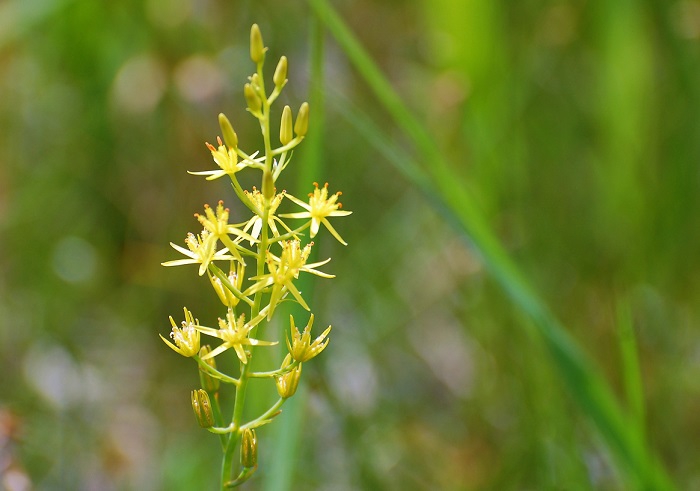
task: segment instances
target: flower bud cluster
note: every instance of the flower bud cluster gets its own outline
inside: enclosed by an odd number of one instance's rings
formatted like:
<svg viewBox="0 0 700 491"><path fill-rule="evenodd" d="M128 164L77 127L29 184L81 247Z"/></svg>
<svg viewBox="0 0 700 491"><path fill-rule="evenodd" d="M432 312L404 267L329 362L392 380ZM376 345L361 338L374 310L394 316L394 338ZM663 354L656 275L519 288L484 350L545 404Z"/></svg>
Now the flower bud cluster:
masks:
<svg viewBox="0 0 700 491"><path fill-rule="evenodd" d="M246 151L228 117L221 113L218 117L222 137L216 137L216 145L205 143L216 166L213 170L190 172L210 180L228 177L240 203L228 209L221 200L214 208L204 204L204 212L194 214L203 231L186 235L185 247L172 243L172 247L185 257L165 262L164 266L197 265L199 277L206 274L223 311L213 327L204 326L185 308L185 319L179 327L171 317L171 341L162 336L163 341L178 354L195 360L198 366L201 388L191 391L192 408L200 426L221 435L224 451L223 486L230 487L242 483L257 467L257 440L254 429L268 423L278 414L284 402L295 395L301 379L302 365L322 352L328 346L330 326L312 341L313 313L301 334L290 315L290 330L286 340L287 353L279 367L268 372L255 372L251 367L256 348L278 345L278 341L263 335L277 308L283 301L295 302L308 311L312 310L297 285L301 273L327 278L335 277L318 269L331 261L310 262L312 247L322 225L340 244L347 245L328 219L349 215L338 201L341 192L329 195L327 184L320 188L317 183L304 201L277 187L277 181L291 160L292 152L306 137L309 126L309 104L303 101L295 117L290 106L284 106L280 114L279 145L274 147L270 132L273 104L287 83L288 61L284 55L278 61L272 78L273 86L271 93L266 90L262 67L268 54L259 27L253 24L250 34L250 57L257 68L242 88L247 111L258 120L265 145L258 151ZM266 412L247 422L243 421L245 394L251 378L266 378L275 384L279 398ZM233 392L233 415L226 421L219 407L219 396L224 397L227 387ZM243 189L237 176L243 172L260 172L259 188ZM236 374L225 374L218 369L216 360L226 356L237 362ZM239 448L241 473L233 480L233 456ZM200 345L201 334L219 340L215 346ZM278 214L280 206L298 207L299 211Z"/></svg>

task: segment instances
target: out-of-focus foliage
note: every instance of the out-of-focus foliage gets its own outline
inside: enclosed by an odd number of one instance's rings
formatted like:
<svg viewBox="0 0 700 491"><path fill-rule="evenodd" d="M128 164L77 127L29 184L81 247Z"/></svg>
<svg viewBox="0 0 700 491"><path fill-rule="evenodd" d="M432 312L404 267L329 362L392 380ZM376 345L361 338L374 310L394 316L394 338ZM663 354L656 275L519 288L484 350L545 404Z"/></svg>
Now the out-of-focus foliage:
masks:
<svg viewBox="0 0 700 491"><path fill-rule="evenodd" d="M241 85L250 69L246 42L249 25L258 21L275 58L284 53L292 60L290 80L308 80L312 15L302 2L158 0L101 2L0 0L0 467L0 479L16 482L26 475L36 489L214 490L219 464L216 440L200 431L190 411L189 391L197 385L196 373L157 339L169 331L168 315L179 312L185 302L207 323L206 310L218 300L187 270L161 268L159 262L172 258L168 244L197 229L192 213L231 194L228 186L207 186L184 171L210 168L204 141L216 139L218 111L228 114L242 140L255 139L255 120L245 113ZM465 192L473 193L494 230L557 316L598 364L630 413L618 332L621 311L629 310L640 357L647 439L681 490L700 486L699 387L700 130L700 2L429 0L336 2L343 17L450 158ZM316 291L317 318L334 325L332 342L305 378L307 397L300 432L290 489L624 489L625 483L582 409L573 404L545 349L519 326L527 320L513 308L450 224L342 116L348 104L377 122L393 145L413 145L390 121L333 41L325 40L326 112L323 122L323 174L354 214L341 225L349 248L325 243L320 251L339 278L331 288ZM308 87L296 82L285 94L293 107L306 98ZM262 446L260 460L267 468L275 453ZM260 440L272 448L277 436L263 429ZM249 488L262 489L267 478L257 476ZM322 120L312 107L311 125Z"/></svg>

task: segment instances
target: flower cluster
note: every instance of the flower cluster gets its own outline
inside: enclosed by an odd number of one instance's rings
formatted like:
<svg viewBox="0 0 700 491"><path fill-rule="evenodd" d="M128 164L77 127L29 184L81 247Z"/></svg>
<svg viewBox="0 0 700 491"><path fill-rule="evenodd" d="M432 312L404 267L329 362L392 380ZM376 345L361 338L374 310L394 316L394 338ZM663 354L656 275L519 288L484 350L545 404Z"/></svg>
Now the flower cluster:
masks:
<svg viewBox="0 0 700 491"><path fill-rule="evenodd" d="M191 391L192 404L198 423L211 432L221 435L224 453L222 473L222 490L246 481L257 468L257 440L254 429L271 421L287 399L295 394L301 377L302 365L322 352L329 343L330 326L312 342L313 313L302 333L296 328L294 318L290 316L290 334L286 339L287 352L279 368L265 372L255 372L251 367L256 348L277 345L279 341L266 339L261 334L282 301L294 301L310 312L309 305L296 284L302 272L329 279L335 276L319 270L331 260L309 262L312 247L322 225L340 244L347 245L328 219L349 215L338 201L341 193L329 194L328 183L321 187L316 182L307 200L302 200L283 190L278 192L276 182L291 161L291 152L306 137L309 121L309 104L302 103L294 120L292 108L286 106L282 109L278 145L274 145L270 134L271 108L287 82L287 58L282 56L271 79L274 86L270 93L266 90L263 73L266 52L258 26L252 25L250 40L250 55L257 68L243 88L247 109L259 122L264 144L262 151L246 152L239 144L238 137L227 117L220 113L219 122L223 138L217 136L216 145L205 143L217 168L189 173L213 180L228 176L240 204L232 211L220 200L215 208L204 204L204 212L194 214L202 229L199 234L187 233L185 247L172 243L172 247L186 257L161 263L165 266L197 264L199 277L206 274L224 310L214 327L203 326L186 307L185 318L180 327L170 317L172 342L161 335L164 342L180 355L194 359L198 366L202 388ZM257 418L243 422L245 394L251 378L267 378L274 382L280 399ZM219 404L219 392L229 386L234 394L234 407L231 419L224 419ZM238 173L260 171L261 187L244 190L238 179ZM217 358L234 354L238 370L234 376L217 370ZM278 208L298 205L303 211L278 214ZM200 344L201 334L215 341L214 347ZM239 471L234 470L233 457L238 447L240 456ZM231 217L248 212L238 223Z"/></svg>

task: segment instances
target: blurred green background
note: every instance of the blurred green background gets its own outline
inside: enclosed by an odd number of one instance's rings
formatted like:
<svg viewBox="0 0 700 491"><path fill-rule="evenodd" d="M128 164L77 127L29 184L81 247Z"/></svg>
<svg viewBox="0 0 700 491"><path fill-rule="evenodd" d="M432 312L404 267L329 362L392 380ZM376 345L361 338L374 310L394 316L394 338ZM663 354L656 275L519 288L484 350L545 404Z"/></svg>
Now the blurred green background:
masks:
<svg viewBox="0 0 700 491"><path fill-rule="evenodd" d="M313 136L299 150L282 186L299 196L310 191L313 179L343 191L343 206L355 213L334 223L350 246L319 240L319 258L333 257L327 268L337 279L317 282L312 304L319 326L333 324L330 347L304 370L305 390L278 421L260 431L261 468L247 489L342 490L526 490L631 489L644 486L619 460L589 407L529 318L469 243L452 197L469 196L482 222L493 232L528 282L608 383L638 444L657 457L678 489L700 489L700 170L700 1L344 0L332 4L397 92L448 167L424 186L401 166L410 161L428 174L435 166L410 131L352 61L328 19L315 17L324 1L125 0L110 3L68 0L0 0L0 445L0 487L10 490L216 490L219 468L218 440L196 426L187 393L198 384L195 366L165 347L157 335L169 332L168 314L178 318L184 304L209 326L221 312L206 280L196 276L196 268L161 268L160 263L178 255L167 245L198 229L191 214L222 198L236 211L230 186L186 174L212 167L204 142L216 139L218 112L228 114L242 142L256 142L256 121L245 112L242 86L252 69L247 46L250 24L259 22L272 61L284 53L291 62L284 102L294 106L311 99ZM309 182L301 185L291 170L296 163Z"/></svg>

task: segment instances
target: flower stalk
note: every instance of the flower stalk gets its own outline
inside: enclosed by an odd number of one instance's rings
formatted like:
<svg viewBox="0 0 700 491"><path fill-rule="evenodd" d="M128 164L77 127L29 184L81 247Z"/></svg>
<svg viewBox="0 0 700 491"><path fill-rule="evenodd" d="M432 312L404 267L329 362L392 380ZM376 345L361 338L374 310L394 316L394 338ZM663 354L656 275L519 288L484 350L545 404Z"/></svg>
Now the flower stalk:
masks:
<svg viewBox="0 0 700 491"><path fill-rule="evenodd" d="M328 219L349 215L338 201L341 192L328 195L328 185L315 187L308 200L301 200L284 190L278 191L276 183L291 161L291 151L303 141L309 126L309 104L303 101L295 119L290 106L285 106L276 117L280 121L279 146L273 149L271 130L272 106L287 83L288 61L284 55L279 59L272 80L275 88L267 94L263 69L267 51L259 27L253 24L250 34L250 54L256 68L244 86L244 96L248 112L258 120L263 142L261 151L248 152L242 146L231 122L223 113L218 115L222 137L216 137L216 145L206 144L216 165L215 169L188 173L213 180L228 176L239 203L228 209L221 200L215 207L204 205L204 213L194 214L203 231L187 234L184 247L171 243L172 247L186 257L164 262L163 266L197 265L199 277L206 274L223 311L213 328L202 324L185 307L185 320L180 328L170 317L172 341L161 335L164 342L177 353L196 362L202 388L191 391L191 401L198 423L209 432L219 435L223 453L221 468L221 489L230 489L247 481L257 469L258 440L254 429L270 423L281 411L285 401L294 396L301 378L303 364L323 352L329 341L330 326L312 342L311 331L314 314L301 334L290 317L291 333L281 340L266 339L267 325L275 320L276 307L283 301L292 301L311 311L309 302L296 285L302 272L329 279L335 276L317 269L331 260L307 263L313 243L304 238L304 231L310 229L310 239L320 235L321 225L341 244L347 245ZM244 420L246 396L252 378L267 380L276 387L279 397L264 413L248 421ZM288 348L277 368L266 371L253 371L252 363L256 350L279 344ZM239 172L260 172L260 188L243 189L238 179ZM232 374L222 372L217 361L225 357L233 360L238 369ZM233 398L233 409L228 419L222 413L219 398ZM213 346L199 344L202 335L219 341ZM297 207L302 210L278 214L278 207ZM218 264L228 262L227 273ZM295 220L303 220L302 224L290 225Z"/></svg>

